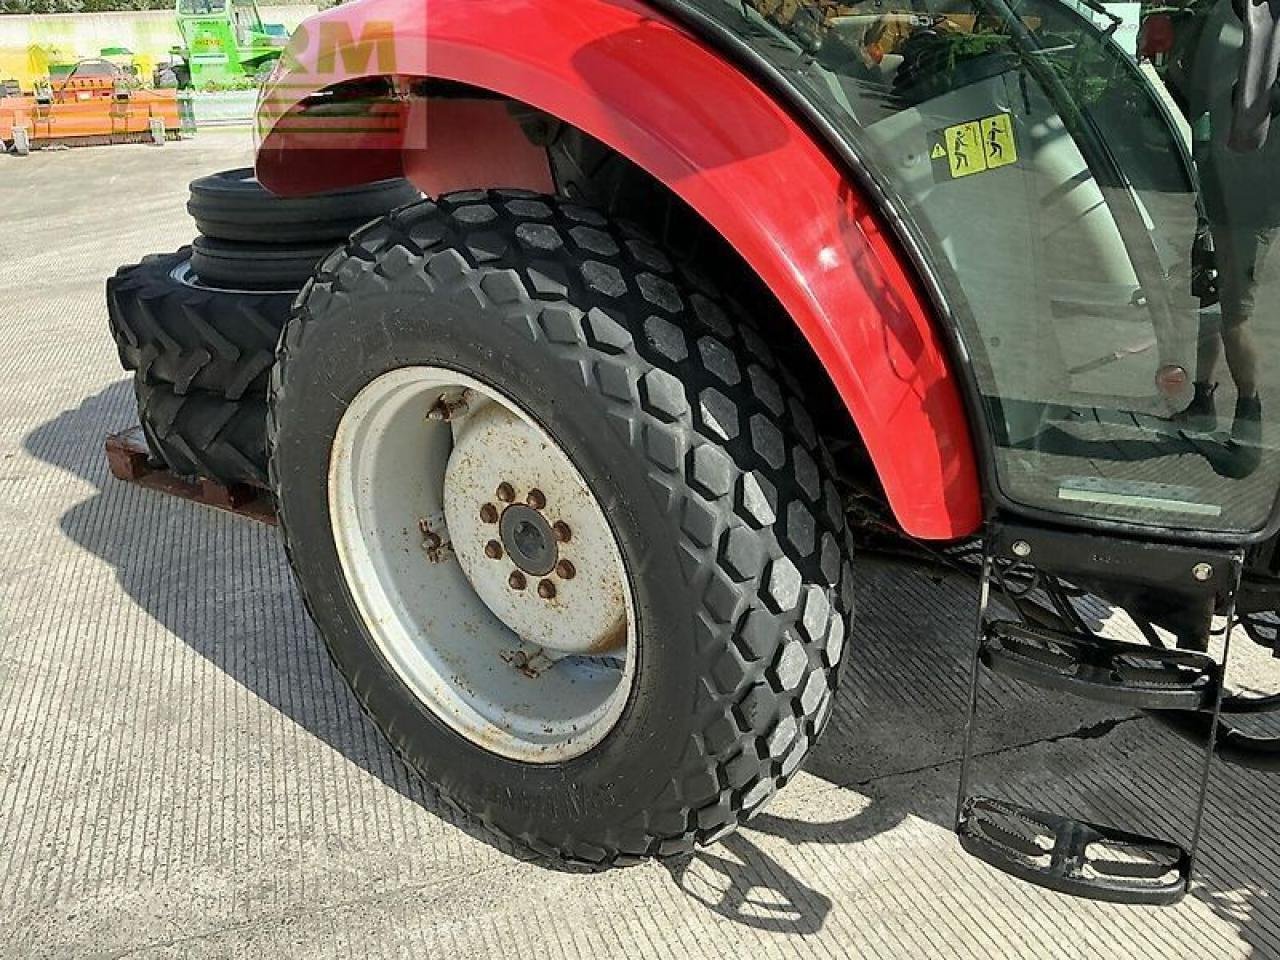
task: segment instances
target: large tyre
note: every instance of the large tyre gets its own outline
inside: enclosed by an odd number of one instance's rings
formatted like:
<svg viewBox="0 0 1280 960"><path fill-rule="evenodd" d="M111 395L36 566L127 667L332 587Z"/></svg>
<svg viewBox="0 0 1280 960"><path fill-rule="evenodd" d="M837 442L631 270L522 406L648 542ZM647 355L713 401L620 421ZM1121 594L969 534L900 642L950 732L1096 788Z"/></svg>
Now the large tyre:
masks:
<svg viewBox="0 0 1280 960"><path fill-rule="evenodd" d="M210 478L225 484L244 484L260 487L267 487L266 404L263 397L248 398L235 402L204 393L176 394L170 385L150 382L141 376L135 376L135 389L140 423L151 450L177 475L192 478Z"/></svg>
<svg viewBox="0 0 1280 960"><path fill-rule="evenodd" d="M259 243L306 244L332 239L331 247L344 240L356 228L420 197L420 192L403 179L385 180L348 189L299 197L277 197L259 184L251 168L240 168L203 177L191 182L187 208L201 234L210 238L233 241Z"/></svg>
<svg viewBox="0 0 1280 960"><path fill-rule="evenodd" d="M680 268L638 232L556 199L508 191L462 193L407 208L356 233L345 250L331 255L304 291L282 339L270 395L271 474L290 560L309 610L360 703L400 753L448 798L492 829L556 863L604 866L685 852L744 821L792 776L828 719L851 608L849 540L829 461L791 378L733 305ZM609 635L579 625L599 622L598 606L579 605L581 584L615 583L625 630ZM534 642L511 626L537 622L539 599L563 606ZM579 714L575 682L601 691ZM584 501L571 531L551 522ZM557 556L577 564L578 580L564 581ZM552 585L533 594L538 562Z"/></svg>
<svg viewBox="0 0 1280 960"><path fill-rule="evenodd" d="M212 286L236 290L273 291L296 291L309 279L317 263L337 245L337 241L323 241L318 244L292 245L239 243L197 236L192 244L191 261L193 269L200 282Z"/></svg>
<svg viewBox="0 0 1280 960"><path fill-rule="evenodd" d="M177 396L201 391L234 401L246 396L264 397L276 344L297 293L257 293L211 288L196 279L190 263L191 248L183 248L171 254L149 257L139 264L123 267L106 283L109 322L123 366L151 382L170 384Z"/></svg>

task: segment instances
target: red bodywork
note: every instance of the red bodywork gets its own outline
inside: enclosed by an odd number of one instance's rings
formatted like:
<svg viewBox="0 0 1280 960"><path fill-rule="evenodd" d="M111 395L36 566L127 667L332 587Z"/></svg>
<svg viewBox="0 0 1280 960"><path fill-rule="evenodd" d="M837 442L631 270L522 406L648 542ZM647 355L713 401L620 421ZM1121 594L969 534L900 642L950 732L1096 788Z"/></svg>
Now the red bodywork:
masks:
<svg viewBox="0 0 1280 960"><path fill-rule="evenodd" d="M804 128L739 68L671 21L638 3L609 0L362 0L311 18L297 36L265 94L257 169L260 180L278 194L297 194L406 173L426 192L480 186L551 186L542 153L515 136L500 102L429 100L429 132L422 103L410 99L387 110L377 131L326 130L312 94L334 83L383 75L456 81L526 103L581 129L626 156L675 192L720 233L768 285L822 360L862 435L899 524L912 536L946 540L975 532L982 520L982 503L972 439L958 385L912 272L866 199Z"/></svg>

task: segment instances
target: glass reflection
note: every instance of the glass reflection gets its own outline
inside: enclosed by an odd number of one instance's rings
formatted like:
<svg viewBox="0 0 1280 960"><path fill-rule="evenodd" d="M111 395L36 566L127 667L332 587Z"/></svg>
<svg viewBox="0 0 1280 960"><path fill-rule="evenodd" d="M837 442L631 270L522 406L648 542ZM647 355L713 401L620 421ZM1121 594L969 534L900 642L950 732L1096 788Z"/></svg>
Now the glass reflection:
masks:
<svg viewBox="0 0 1280 960"><path fill-rule="evenodd" d="M1263 414L1263 394L1275 393L1278 262L1270 253L1280 220L1280 135L1269 128L1280 103L1275 80L1280 61L1279 3L1106 3L1069 0L903 0L695 0L779 68L849 141L909 216L953 303L996 445L997 480L1008 499L1044 510L1143 524L1244 532L1264 525L1280 485L1276 428Z"/></svg>

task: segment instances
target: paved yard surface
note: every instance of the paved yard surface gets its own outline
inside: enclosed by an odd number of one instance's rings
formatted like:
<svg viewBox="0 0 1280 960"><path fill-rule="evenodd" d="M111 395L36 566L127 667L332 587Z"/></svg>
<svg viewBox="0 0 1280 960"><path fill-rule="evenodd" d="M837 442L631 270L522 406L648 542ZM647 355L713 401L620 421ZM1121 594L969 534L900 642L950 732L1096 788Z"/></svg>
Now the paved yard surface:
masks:
<svg viewBox="0 0 1280 960"><path fill-rule="evenodd" d="M132 397L105 329L102 281L117 265L189 240L184 191L190 178L248 159L247 134L226 134L183 144L88 149L0 161L0 957L614 957L1280 957L1276 791L1260 778L1225 771L1215 783L1200 887L1178 907L1160 910L1102 906L1023 887L963 855L950 832L973 589L869 557L861 567L858 639L833 723L806 770L748 829L687 861L578 877L526 865L463 828L402 769L355 707L307 621L271 529L113 481L101 455L103 436L132 422ZM1197 757L1144 720L993 682L984 694L981 774L1008 795L1046 805L1069 801L1174 834L1185 828Z"/></svg>

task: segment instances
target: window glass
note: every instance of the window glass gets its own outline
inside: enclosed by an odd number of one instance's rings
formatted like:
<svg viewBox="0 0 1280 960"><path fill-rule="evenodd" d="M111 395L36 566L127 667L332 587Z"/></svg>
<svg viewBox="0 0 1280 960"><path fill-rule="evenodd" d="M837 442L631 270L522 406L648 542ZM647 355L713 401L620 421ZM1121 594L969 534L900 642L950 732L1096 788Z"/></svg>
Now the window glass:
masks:
<svg viewBox="0 0 1280 960"><path fill-rule="evenodd" d="M220 15L224 10L224 0L179 0L178 11L181 16L199 16Z"/></svg>
<svg viewBox="0 0 1280 960"><path fill-rule="evenodd" d="M1269 130L1270 107L1280 96L1252 65L1265 61L1275 24L1260 23L1247 50L1240 16L1228 0L1192 4L1079 3L1074 0L872 0L852 4L819 0L695 0L767 59L845 136L910 221L952 303L995 443L996 478L1006 499L1041 510L1155 526L1242 532L1264 525L1280 484L1274 412L1280 409L1275 349L1280 256L1271 253L1280 220L1280 130Z"/></svg>

